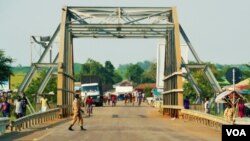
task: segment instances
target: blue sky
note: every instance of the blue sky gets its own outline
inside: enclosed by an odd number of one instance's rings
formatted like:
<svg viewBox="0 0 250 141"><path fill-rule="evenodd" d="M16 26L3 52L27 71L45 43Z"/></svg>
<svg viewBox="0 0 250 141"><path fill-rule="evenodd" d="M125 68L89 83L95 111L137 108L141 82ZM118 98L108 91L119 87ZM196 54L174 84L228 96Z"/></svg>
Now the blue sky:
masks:
<svg viewBox="0 0 250 141"><path fill-rule="evenodd" d="M184 29L199 56L203 61L208 62L224 64L240 64L250 62L250 49L249 45L250 37L250 0L210 0L206 1L196 0L80 0L24 0L20 1L14 0L0 0L0 42L1 40L0 49L4 50L6 55L15 59L13 66L20 64L24 66L31 64L31 43L30 36L33 35L41 36L52 35L60 21L61 17L61 10L64 5L75 6L121 6L155 7L167 7L176 6L180 23ZM84 63L87 58L92 58L102 63L109 59L116 67L120 64L131 63L147 60L156 60L156 47L159 41L155 39L134 39L130 40L108 39L82 39L74 42L75 52L74 62Z"/></svg>

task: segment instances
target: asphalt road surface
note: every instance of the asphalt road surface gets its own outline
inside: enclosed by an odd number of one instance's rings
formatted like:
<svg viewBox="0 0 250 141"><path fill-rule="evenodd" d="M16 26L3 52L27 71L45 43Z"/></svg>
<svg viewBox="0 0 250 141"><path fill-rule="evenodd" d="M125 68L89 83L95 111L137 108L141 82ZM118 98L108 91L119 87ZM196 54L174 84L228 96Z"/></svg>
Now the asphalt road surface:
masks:
<svg viewBox="0 0 250 141"><path fill-rule="evenodd" d="M84 127L88 131L81 131L78 123L73 127L74 131L69 131L68 128L71 122L71 118L62 119L44 124L40 126L33 127L33 128L14 133L8 133L0 137L0 141L71 141L221 141L221 131L201 125L197 123L186 121L182 119L172 119L168 117L163 117L158 111L158 109L152 107L145 103L143 103L140 107L136 105L134 106L129 104L125 106L123 102L119 102L116 107L107 106L101 107L94 107L93 115L90 116L84 115Z"/></svg>

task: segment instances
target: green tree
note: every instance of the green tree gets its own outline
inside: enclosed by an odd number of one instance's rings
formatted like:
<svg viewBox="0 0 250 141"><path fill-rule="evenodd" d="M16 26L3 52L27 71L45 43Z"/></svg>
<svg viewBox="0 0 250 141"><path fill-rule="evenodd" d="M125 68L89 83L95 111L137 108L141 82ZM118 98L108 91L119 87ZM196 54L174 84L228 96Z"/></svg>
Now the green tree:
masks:
<svg viewBox="0 0 250 141"><path fill-rule="evenodd" d="M207 97L213 97L214 93L213 89L203 72L203 70L199 69L192 69L191 72L194 78L197 83L197 84L201 91L202 97L202 98ZM196 94L193 88L190 83L186 81L183 85L184 92L184 96L189 96L189 97L192 103L196 98ZM220 76L218 71L215 66L216 65L210 64L209 65L209 66L216 79L218 79L222 76Z"/></svg>
<svg viewBox="0 0 250 141"><path fill-rule="evenodd" d="M126 78L134 82L135 83L139 84L140 82L141 84L141 76L144 71L138 64L134 64L136 65L130 65L127 70L126 75L125 73Z"/></svg>
<svg viewBox="0 0 250 141"><path fill-rule="evenodd" d="M106 78L106 84L107 84L112 86L114 83L114 79L113 81L114 75L114 69L115 69L113 65L110 61L106 61L105 63L104 72L106 74L104 74Z"/></svg>
<svg viewBox="0 0 250 141"><path fill-rule="evenodd" d="M92 75L97 76L102 80L104 88L111 89L113 84L120 81L121 79L121 75L120 77L118 73L115 73L115 69L113 65L110 61L107 61L106 60L104 68L102 64L94 60L90 59L88 59L82 66L81 74L80 74L81 76Z"/></svg>
<svg viewBox="0 0 250 141"><path fill-rule="evenodd" d="M117 69L117 73L124 79L126 79L126 73L129 66L133 64L124 64L122 65L120 64Z"/></svg>
<svg viewBox="0 0 250 141"><path fill-rule="evenodd" d="M144 91L145 95L145 97L152 97L152 92L151 94L152 89L148 87L145 87L143 91Z"/></svg>
<svg viewBox="0 0 250 141"><path fill-rule="evenodd" d="M113 65L110 61L106 61L105 64L105 68L107 72L111 75L115 74L114 73L114 69L115 69Z"/></svg>
<svg viewBox="0 0 250 141"><path fill-rule="evenodd" d="M137 64L144 70L146 70L150 68L152 64L153 63L147 60L144 60L146 61L135 63Z"/></svg>
<svg viewBox="0 0 250 141"><path fill-rule="evenodd" d="M148 69L147 69L143 72L142 76L141 80L142 78L142 83L155 83L156 81L156 67L157 67L156 63L151 63Z"/></svg>
<svg viewBox="0 0 250 141"><path fill-rule="evenodd" d="M31 83L25 92L27 97L28 97L31 102L33 103L35 102L34 99L35 98L33 94L37 94L37 92L41 84L41 83L45 77L46 73L46 71L44 70L42 70L38 72L39 74L37 78L33 79ZM56 94L48 97L49 101L54 103L56 102L57 82L57 78L52 76L52 77L49 81L45 88L43 93L49 94L47 93L52 92L53 92Z"/></svg>
<svg viewBox="0 0 250 141"><path fill-rule="evenodd" d="M3 82L4 81L5 81L9 79L10 75L13 75L11 68L11 66L10 66L13 61L13 59L9 57L6 57L3 50L0 50L0 86Z"/></svg>
<svg viewBox="0 0 250 141"><path fill-rule="evenodd" d="M104 67L98 62L94 60L90 59L89 59L82 65L81 74L82 75L96 75L100 77L102 77L102 75L104 72Z"/></svg>
<svg viewBox="0 0 250 141"><path fill-rule="evenodd" d="M118 72L115 71L114 74L113 78L112 78L115 84L116 83L121 82L123 80L121 76Z"/></svg>

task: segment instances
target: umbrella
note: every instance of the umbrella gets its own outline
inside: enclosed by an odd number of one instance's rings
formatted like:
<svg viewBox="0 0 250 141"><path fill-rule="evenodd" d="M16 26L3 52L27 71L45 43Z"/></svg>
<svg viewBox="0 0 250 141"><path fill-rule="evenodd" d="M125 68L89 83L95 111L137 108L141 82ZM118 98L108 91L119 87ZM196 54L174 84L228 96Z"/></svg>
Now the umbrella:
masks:
<svg viewBox="0 0 250 141"><path fill-rule="evenodd" d="M215 100L216 103L228 103L225 101L225 97L232 93L234 91L225 90L227 91L225 91L218 95L217 96Z"/></svg>

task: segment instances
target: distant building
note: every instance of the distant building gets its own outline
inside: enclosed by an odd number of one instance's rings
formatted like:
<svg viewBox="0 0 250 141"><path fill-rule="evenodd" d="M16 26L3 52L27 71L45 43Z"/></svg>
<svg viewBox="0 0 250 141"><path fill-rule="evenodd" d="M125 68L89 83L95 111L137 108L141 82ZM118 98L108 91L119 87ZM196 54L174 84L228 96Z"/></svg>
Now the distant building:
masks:
<svg viewBox="0 0 250 141"><path fill-rule="evenodd" d="M154 83L143 83L145 84L141 84L134 88L135 90L140 91L144 91L145 88L148 88L152 90L152 89L156 88L156 84Z"/></svg>
<svg viewBox="0 0 250 141"><path fill-rule="evenodd" d="M150 93L151 92L149 97L152 97L153 95L153 91L152 90L156 88L156 84L154 83L143 83L145 84L141 84L134 88L135 91L136 89L136 91L145 93L145 91L143 91L147 88L150 89Z"/></svg>
<svg viewBox="0 0 250 141"><path fill-rule="evenodd" d="M113 88L115 88L115 92L118 96L119 95L127 93L132 93L133 89L133 83L127 80L124 80L120 82L114 85L113 84Z"/></svg>

